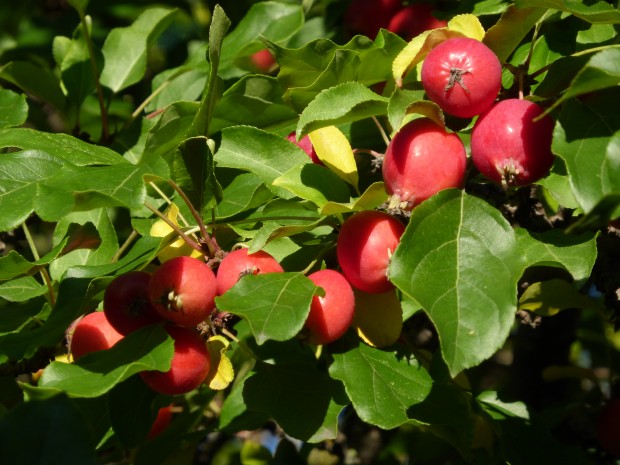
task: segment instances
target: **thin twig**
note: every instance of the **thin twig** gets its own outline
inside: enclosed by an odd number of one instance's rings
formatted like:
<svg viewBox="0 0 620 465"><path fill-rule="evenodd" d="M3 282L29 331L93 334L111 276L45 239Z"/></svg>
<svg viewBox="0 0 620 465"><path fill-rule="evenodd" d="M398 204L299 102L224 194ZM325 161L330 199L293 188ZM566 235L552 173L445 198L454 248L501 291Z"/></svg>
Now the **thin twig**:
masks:
<svg viewBox="0 0 620 465"><path fill-rule="evenodd" d="M43 280L47 287L48 291L49 298L51 306L55 306L56 299L52 284L51 278L48 273L46 267L40 267L39 271ZM25 223L22 224L22 229L25 235L27 242L35 260L36 261L40 260L40 256L37 249L29 229Z"/></svg>
<svg viewBox="0 0 620 465"><path fill-rule="evenodd" d="M147 202L145 202L145 206L154 213L174 230L187 244L204 255L205 255L204 251L200 245L194 240L182 231L177 224L176 224L159 211L159 210L151 205Z"/></svg>

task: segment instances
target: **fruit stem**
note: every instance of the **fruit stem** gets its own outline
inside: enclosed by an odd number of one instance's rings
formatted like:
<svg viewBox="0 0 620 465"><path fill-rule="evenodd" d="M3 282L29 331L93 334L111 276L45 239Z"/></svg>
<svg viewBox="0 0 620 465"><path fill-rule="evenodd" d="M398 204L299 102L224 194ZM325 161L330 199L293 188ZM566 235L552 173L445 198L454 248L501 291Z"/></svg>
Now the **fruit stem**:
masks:
<svg viewBox="0 0 620 465"><path fill-rule="evenodd" d="M127 238L112 258L111 262L114 263L118 261L120 257L129 246L136 238L137 240L138 234L137 232L134 228Z"/></svg>
<svg viewBox="0 0 620 465"><path fill-rule="evenodd" d="M168 205L172 205L172 200L152 181L149 183L162 199L168 203ZM182 213L179 211L177 215L177 216L182 223L183 223L185 227L189 226L189 224Z"/></svg>
<svg viewBox="0 0 620 465"><path fill-rule="evenodd" d="M233 334L225 328L220 328L219 331L224 335L239 345L240 348L244 351L252 358L257 361L259 361L259 359L251 349L244 342L240 340Z"/></svg>
<svg viewBox="0 0 620 465"><path fill-rule="evenodd" d="M372 116L371 118L377 127L387 147L387 145L389 145L390 140L387 134L377 118L378 117Z"/></svg>
<svg viewBox="0 0 620 465"><path fill-rule="evenodd" d="M182 189L171 179L167 181L181 197L188 207L197 224L200 229L201 235L204 242L200 241L207 246L209 254L209 258L215 257L216 253L219 248L215 242L212 239L200 215Z"/></svg>
<svg viewBox="0 0 620 465"><path fill-rule="evenodd" d="M42 278L46 285L48 289L49 300L51 305L54 306L56 301L55 294L52 286L51 279L45 267L41 267L39 270ZM40 257L33 239L28 227L27 227L26 223L22 223L22 228L29 246L32 254L36 262Z"/></svg>
<svg viewBox="0 0 620 465"><path fill-rule="evenodd" d="M200 245L181 230L179 226L168 218L157 209L151 205L147 202L145 202L145 206L161 219L177 233L188 245L198 251L205 256L205 252Z"/></svg>

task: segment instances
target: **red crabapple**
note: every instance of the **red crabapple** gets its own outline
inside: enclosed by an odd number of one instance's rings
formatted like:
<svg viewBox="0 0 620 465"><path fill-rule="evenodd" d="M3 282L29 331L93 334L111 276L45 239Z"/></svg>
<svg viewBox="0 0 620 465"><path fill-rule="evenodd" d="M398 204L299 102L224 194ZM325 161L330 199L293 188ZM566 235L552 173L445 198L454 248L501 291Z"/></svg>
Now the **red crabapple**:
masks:
<svg viewBox="0 0 620 465"><path fill-rule="evenodd" d="M123 335L116 330L109 322L103 312L97 311L88 314L75 322L68 330L68 341L69 351L73 359L76 360L89 353L108 349L114 345L123 338Z"/></svg>
<svg viewBox="0 0 620 465"><path fill-rule="evenodd" d="M246 275L253 275L285 271L273 256L264 251L258 251L248 255L248 248L239 248L227 254L222 260L218 268L216 277L217 281L217 291L218 295L222 295L237 283L240 278Z"/></svg>
<svg viewBox="0 0 620 465"><path fill-rule="evenodd" d="M406 225L387 213L371 210L366 210L354 214L345 220L340 230L337 241L337 259L344 275L353 287L368 293L379 293L386 292L394 287L387 277L387 272L392 253L399 243Z"/></svg>
<svg viewBox="0 0 620 465"><path fill-rule="evenodd" d="M399 130L390 142L384 157L382 169L386 190L390 195L398 196L401 202L406 202L406 209L410 209L443 189L461 187L465 179L467 159L466 153L463 143L456 134L447 132L442 126L427 118L420 118L409 122Z"/></svg>
<svg viewBox="0 0 620 465"><path fill-rule="evenodd" d="M308 336L308 341L314 344L329 344L342 336L350 326L353 318L355 307L355 297L350 284L342 274L334 270L324 269L313 273L308 276L316 285L322 287L325 292L324 296L315 295L312 300L310 312L305 323Z"/></svg>
<svg viewBox="0 0 620 465"><path fill-rule="evenodd" d="M168 427L172 420L173 414L172 410L172 406L167 406L159 409L155 419L147 436L147 439L152 439L160 434Z"/></svg>
<svg viewBox="0 0 620 465"><path fill-rule="evenodd" d="M620 458L620 399L616 398L611 400L603 406L596 420L595 430L598 441L601 447L615 458Z"/></svg>
<svg viewBox="0 0 620 465"><path fill-rule="evenodd" d="M486 177L496 182L505 185L521 186L533 183L547 175L553 163L554 158L551 147L554 125L553 119L548 115L537 121L533 120L544 112L543 108L533 102L517 99L508 99L499 102L478 118L474 126L471 137L471 150L472 160L477 169Z"/></svg>
<svg viewBox="0 0 620 465"><path fill-rule="evenodd" d="M323 162L319 158L316 152L308 135L306 135L297 142L296 137L295 130L287 136L287 140L295 144L305 152L309 156L313 163L323 165Z"/></svg>
<svg viewBox="0 0 620 465"><path fill-rule="evenodd" d="M253 53L249 58L251 67L253 71L261 73L266 74L270 73L273 69L276 62L274 57L268 49L262 49L257 52Z"/></svg>
<svg viewBox="0 0 620 465"><path fill-rule="evenodd" d="M165 329L174 340L174 351L171 363L171 367L167 372L155 371L145 371L140 373L141 377L148 386L155 391L166 395L177 395L189 392L201 385L205 380L209 372L210 366L210 358L204 339L193 329L168 323Z"/></svg>
<svg viewBox="0 0 620 465"><path fill-rule="evenodd" d="M122 334L127 334L139 328L163 320L150 302L148 296L148 285L151 274L144 271L131 271L114 278L106 288L103 301L104 312L111 325Z"/></svg>
<svg viewBox="0 0 620 465"><path fill-rule="evenodd" d="M345 12L344 19L344 26L347 33L351 35L360 34L367 36L371 39L375 39L375 37L381 28L387 29L389 22L392 17L402 6L401 0L351 0Z"/></svg>
<svg viewBox="0 0 620 465"><path fill-rule="evenodd" d="M441 107L445 112L458 117L467 118L480 114L489 108L496 99L501 87L502 67L495 53L481 42L471 38L460 37L446 40L435 47L428 53L423 62L421 74L421 81L429 99Z"/></svg>
<svg viewBox="0 0 620 465"><path fill-rule="evenodd" d="M199 259L188 256L177 256L165 262L152 274L148 287L149 298L156 310L163 318L183 326L194 326L206 319L215 306L214 300L217 290L217 284L215 275L209 266Z"/></svg>
<svg viewBox="0 0 620 465"><path fill-rule="evenodd" d="M427 3L414 3L398 11L391 19L388 25L387 29L392 32L401 36L406 40L410 40L425 31L447 26L447 21L436 18L433 14L433 6Z"/></svg>

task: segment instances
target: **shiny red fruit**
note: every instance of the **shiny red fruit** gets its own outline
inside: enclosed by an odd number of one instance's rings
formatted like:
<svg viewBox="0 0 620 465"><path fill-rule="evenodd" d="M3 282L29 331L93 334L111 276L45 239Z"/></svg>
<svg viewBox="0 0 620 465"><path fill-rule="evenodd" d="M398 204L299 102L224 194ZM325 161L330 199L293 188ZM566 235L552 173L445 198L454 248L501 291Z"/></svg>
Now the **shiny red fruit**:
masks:
<svg viewBox="0 0 620 465"><path fill-rule="evenodd" d="M170 395L180 395L194 390L204 382L209 372L210 366L210 358L205 342L195 330L190 328L170 324L165 327L168 333L174 340L174 352L171 362L171 369L165 372L155 371L140 372L140 376L149 387L159 393Z"/></svg>
<svg viewBox="0 0 620 465"><path fill-rule="evenodd" d="M323 162L319 158L316 152L308 135L306 135L298 141L296 139L296 134L294 130L287 136L287 140L295 144L304 151L315 164L323 165Z"/></svg>
<svg viewBox="0 0 620 465"><path fill-rule="evenodd" d="M391 140L384 157L382 169L386 190L389 194L398 196L401 202L406 202L406 209L410 209L443 189L461 187L465 179L467 159L466 153L463 143L456 134L447 132L442 126L427 118L422 118L411 121L401 128Z"/></svg>
<svg viewBox="0 0 620 465"><path fill-rule="evenodd" d="M324 290L325 296L315 295L312 300L310 312L305 323L308 336L308 341L314 344L329 344L342 336L352 323L355 307L355 297L350 284L342 274L328 268L309 274L308 278Z"/></svg>
<svg viewBox="0 0 620 465"><path fill-rule="evenodd" d="M214 300L217 293L217 284L215 275L209 266L201 260L188 256L178 256L165 262L152 274L148 288L149 298L158 313L165 319L184 326L195 326L209 316L215 305Z"/></svg>
<svg viewBox="0 0 620 465"><path fill-rule="evenodd" d="M69 350L74 361L89 353L108 349L114 345L123 338L123 334L119 333L109 322L103 312L98 311L87 314L79 320L68 330Z"/></svg>
<svg viewBox="0 0 620 465"><path fill-rule="evenodd" d="M480 41L469 38L453 38L445 41L433 48L428 54L424 60L421 73L421 81L429 99L441 107L443 111L452 115L463 118L468 118L483 113L493 104L498 95L501 85L502 69L501 64L493 51Z"/></svg>
<svg viewBox="0 0 620 465"><path fill-rule="evenodd" d="M401 36L406 40L410 40L425 31L439 28L447 26L447 21L436 18L433 14L434 9L432 5L427 3L414 3L398 11L391 19L388 25L387 29L392 32Z"/></svg>
<svg viewBox="0 0 620 465"><path fill-rule="evenodd" d="M342 224L337 241L337 258L343 274L353 287L368 293L379 293L386 292L394 287L387 277L387 272L392 254L396 248L405 229L405 225L395 218L387 213L371 210L354 213Z"/></svg>
<svg viewBox="0 0 620 465"><path fill-rule="evenodd" d="M498 103L478 118L472 132L471 141L471 150L472 160L477 169L486 177L498 183L517 186L531 184L546 176L550 171L554 158L551 147L554 125L553 119L548 115L538 121L533 121L544 112L543 108L533 102L517 99L507 99Z"/></svg>
<svg viewBox="0 0 620 465"><path fill-rule="evenodd" d="M252 275L284 271L282 267L273 256L264 251L258 251L248 255L248 248L239 248L227 254L221 262L217 270L217 294L221 295L234 286L242 276L253 274Z"/></svg>
<svg viewBox="0 0 620 465"><path fill-rule="evenodd" d="M133 271L120 275L113 279L105 290L103 304L105 315L112 326L120 333L127 334L141 327L161 321L161 317L150 302L148 296L148 285L151 274L143 271Z"/></svg>
<svg viewBox="0 0 620 465"><path fill-rule="evenodd" d="M263 49L249 56L251 66L253 71L260 73L267 74L271 72L276 64L276 61L274 57L268 49Z"/></svg>
<svg viewBox="0 0 620 465"><path fill-rule="evenodd" d="M156 417L147 436L147 439L152 439L160 434L168 427L172 420L173 416L172 408L171 406L167 406L159 409Z"/></svg>

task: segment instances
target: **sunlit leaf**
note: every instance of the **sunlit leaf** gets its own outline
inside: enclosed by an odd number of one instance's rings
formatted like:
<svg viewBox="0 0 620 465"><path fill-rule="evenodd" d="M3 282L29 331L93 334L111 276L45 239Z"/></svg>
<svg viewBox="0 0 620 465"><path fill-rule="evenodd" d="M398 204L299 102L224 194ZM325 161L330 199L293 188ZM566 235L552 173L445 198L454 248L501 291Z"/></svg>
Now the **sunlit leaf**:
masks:
<svg viewBox="0 0 620 465"><path fill-rule="evenodd" d="M178 256L188 255L197 258L203 256L200 252L189 246L183 238L179 238L158 251L157 256L161 263ZM165 237L173 232L173 228L162 219L158 219L152 226L150 230L150 235L154 237ZM177 219L179 214L179 209L177 205L173 203L167 208L165 215L169 220L178 225L180 224Z"/></svg>
<svg viewBox="0 0 620 465"><path fill-rule="evenodd" d="M210 358L210 370L205 381L208 385L210 389L217 390L225 389L234 380L234 369L232 364L226 353L230 344L229 340L221 336L212 336L207 341L207 347Z"/></svg>
<svg viewBox="0 0 620 465"><path fill-rule="evenodd" d="M332 171L343 180L357 189L358 181L358 176L357 167L351 146L344 134L336 126L328 126L313 131L308 134L319 159Z"/></svg>

